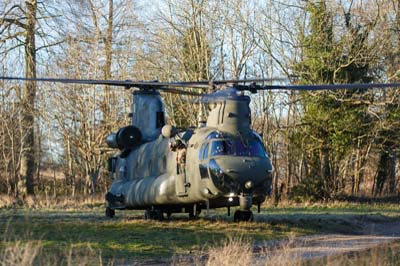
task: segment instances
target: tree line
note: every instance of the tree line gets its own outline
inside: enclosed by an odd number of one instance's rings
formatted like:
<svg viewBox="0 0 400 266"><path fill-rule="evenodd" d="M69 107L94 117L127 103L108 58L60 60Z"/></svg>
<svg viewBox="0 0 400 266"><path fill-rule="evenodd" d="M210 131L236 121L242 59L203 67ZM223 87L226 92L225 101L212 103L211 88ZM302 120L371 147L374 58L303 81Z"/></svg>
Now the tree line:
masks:
<svg viewBox="0 0 400 266"><path fill-rule="evenodd" d="M131 0L67 0L62 3L7 0L0 3L0 62L2 76L51 77L94 79L184 81L286 77L292 84L329 84L346 83L399 82L400 23L400 1L307 1L215 0L159 0L157 9L153 4L146 4ZM281 91L277 92L264 91L252 96L252 125L262 135L274 166L273 199L329 199L344 195L369 196L397 195L400 190L398 171L399 131L399 94L396 89L380 90L358 90L310 92ZM105 145L105 137L111 132L129 123L131 96L129 91L108 87L0 81L0 193L18 196L29 194L71 195L104 193L110 183L105 166L107 158L114 152ZM169 122L178 127L196 126L198 118L198 107L183 96L164 94Z"/></svg>

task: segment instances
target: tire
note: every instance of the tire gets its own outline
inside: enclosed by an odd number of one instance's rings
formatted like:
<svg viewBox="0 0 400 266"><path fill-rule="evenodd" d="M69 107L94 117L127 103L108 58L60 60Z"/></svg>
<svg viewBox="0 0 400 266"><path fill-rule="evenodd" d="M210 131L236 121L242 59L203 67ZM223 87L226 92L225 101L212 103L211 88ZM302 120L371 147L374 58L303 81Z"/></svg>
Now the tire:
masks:
<svg viewBox="0 0 400 266"><path fill-rule="evenodd" d="M160 221L164 219L163 212L160 210L146 210L144 215L144 219L147 220L156 220Z"/></svg>
<svg viewBox="0 0 400 266"><path fill-rule="evenodd" d="M160 210L156 210L153 212L155 212L154 214L155 218L153 219L160 221L164 220L164 216L162 211Z"/></svg>
<svg viewBox="0 0 400 266"><path fill-rule="evenodd" d="M240 210L237 210L234 215L234 222L250 222L254 221L254 217L252 211L248 210L244 211Z"/></svg>
<svg viewBox="0 0 400 266"><path fill-rule="evenodd" d="M108 207L106 207L105 213L106 217L113 218L115 215L115 210L112 209Z"/></svg>
<svg viewBox="0 0 400 266"><path fill-rule="evenodd" d="M144 218L145 220L149 220L150 218L150 211L148 210L146 210L144 214Z"/></svg>
<svg viewBox="0 0 400 266"><path fill-rule="evenodd" d="M201 209L198 207L195 212L195 208L194 207L190 207L192 208L189 208L188 212L189 216L189 219L194 220L194 219L198 219L201 212Z"/></svg>

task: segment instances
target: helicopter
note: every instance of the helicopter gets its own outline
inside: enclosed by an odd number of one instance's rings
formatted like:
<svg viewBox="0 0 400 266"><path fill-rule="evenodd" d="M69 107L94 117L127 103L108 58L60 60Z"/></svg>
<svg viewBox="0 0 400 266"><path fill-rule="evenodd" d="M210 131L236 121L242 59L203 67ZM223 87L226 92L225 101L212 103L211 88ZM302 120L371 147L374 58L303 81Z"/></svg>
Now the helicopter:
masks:
<svg viewBox="0 0 400 266"><path fill-rule="evenodd" d="M256 93L261 90L326 90L383 88L400 87L399 83L326 84L328 85L258 85L265 82L281 81L281 79L228 80L218 81L180 82L60 79L56 78L34 78L0 77L4 80L12 80L67 83L116 86L136 89L132 91L132 101L131 124L109 134L106 139L107 146L119 151L108 159L108 170L112 183L105 196L105 215L111 218L115 216L115 211L128 209L145 210L144 219L160 220L164 219L164 213L168 218L174 213L187 213L191 219L198 217L202 210L208 211L215 208L226 208L229 217L231 207L239 207L234 214L233 220L237 222L254 220L252 208L255 204L259 214L261 205L271 193L273 166L261 136L251 128L251 119L250 98L245 92ZM180 130L166 123L165 107L160 92L199 96L200 112L206 104L210 109L205 120L201 111L197 127ZM214 89L213 93L197 93L184 88Z"/></svg>

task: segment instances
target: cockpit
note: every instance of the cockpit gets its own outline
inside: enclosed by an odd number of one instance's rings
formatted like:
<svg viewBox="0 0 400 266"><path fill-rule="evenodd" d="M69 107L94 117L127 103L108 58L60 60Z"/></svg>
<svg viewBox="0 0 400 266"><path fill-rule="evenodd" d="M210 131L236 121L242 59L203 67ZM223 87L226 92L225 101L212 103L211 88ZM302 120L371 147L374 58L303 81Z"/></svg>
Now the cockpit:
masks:
<svg viewBox="0 0 400 266"><path fill-rule="evenodd" d="M222 156L226 155L233 156L259 157L267 157L265 150L260 141L256 140L251 140L247 142L243 141L239 139L224 139L222 140L216 140L212 141L211 146L210 156Z"/></svg>
<svg viewBox="0 0 400 266"><path fill-rule="evenodd" d="M253 138L249 140L247 139L235 138L224 136L217 132L211 132L207 137L208 142L204 143L200 149L199 154L199 159L207 159L208 157L225 156L232 156L253 157L268 158L267 154L259 136L255 133L253 134Z"/></svg>
<svg viewBox="0 0 400 266"><path fill-rule="evenodd" d="M213 132L207 135L206 139L202 144L199 150L199 171L201 179L210 182L207 187L216 194L218 190L224 193L233 192L238 193L241 191L251 192L254 186L260 184L265 181L272 168L271 164L261 138L257 133L247 134L245 138L238 135L234 135L219 131ZM245 186L246 182L251 182L251 185Z"/></svg>

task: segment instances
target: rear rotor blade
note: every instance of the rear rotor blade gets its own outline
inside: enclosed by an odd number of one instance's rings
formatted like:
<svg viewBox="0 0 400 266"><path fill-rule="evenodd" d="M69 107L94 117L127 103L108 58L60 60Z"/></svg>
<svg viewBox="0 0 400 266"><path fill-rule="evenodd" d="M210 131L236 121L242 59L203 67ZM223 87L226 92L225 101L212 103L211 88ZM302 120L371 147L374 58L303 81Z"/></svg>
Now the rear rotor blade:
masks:
<svg viewBox="0 0 400 266"><path fill-rule="evenodd" d="M173 88L160 87L156 89L159 90L163 91L161 92L169 93L185 95L191 96L195 96L200 97L204 95L203 93L199 93L186 90L179 89Z"/></svg>
<svg viewBox="0 0 400 266"><path fill-rule="evenodd" d="M192 86L187 86L186 84L178 82L169 83L152 81L148 82L136 81L124 80L126 81L118 80L102 80L80 79L72 79L50 78L33 78L11 77L0 77L0 79L6 80L29 81L48 82L68 84L100 85L116 86L128 88L135 87L142 89L154 90L154 89L163 91L164 92L196 96L200 96L203 94L194 92L177 89L172 87L194 87ZM197 88L209 88L209 86L202 84L198 84Z"/></svg>
<svg viewBox="0 0 400 266"><path fill-rule="evenodd" d="M48 82L60 83L75 84L98 85L118 86L127 88L134 87L145 89L159 89L164 90L168 87L181 87L204 88L210 88L210 85L202 84L191 83L179 82L169 82L147 81L141 81L119 80L103 80L81 79L75 79L53 78L33 78L11 77L0 77L0 79L7 80L31 81Z"/></svg>
<svg viewBox="0 0 400 266"><path fill-rule="evenodd" d="M152 87L159 89L165 90L166 87L184 87L206 89L212 88L215 86L227 84L260 83L264 82L283 81L288 79L282 78L256 79L230 80L203 81L176 82L169 82L147 81L116 80L105 80L83 79L76 79L54 78L33 78L11 77L0 77L0 79L7 80L33 81L46 82L66 83L75 84L99 85L103 85L128 87L134 87L146 89Z"/></svg>

